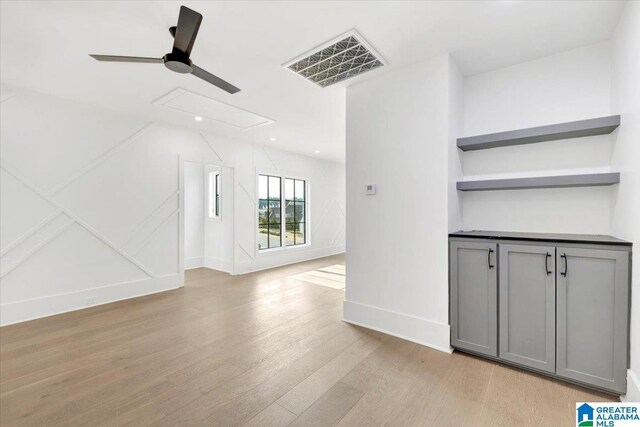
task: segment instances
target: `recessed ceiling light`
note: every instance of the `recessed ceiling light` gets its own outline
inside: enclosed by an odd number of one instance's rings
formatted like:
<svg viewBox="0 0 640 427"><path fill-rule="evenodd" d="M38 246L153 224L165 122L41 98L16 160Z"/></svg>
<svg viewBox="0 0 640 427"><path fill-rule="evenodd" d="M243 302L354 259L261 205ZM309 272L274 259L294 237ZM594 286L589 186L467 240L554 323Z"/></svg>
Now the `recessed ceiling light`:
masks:
<svg viewBox="0 0 640 427"><path fill-rule="evenodd" d="M204 119L200 116L195 116L194 119L196 121L201 121Z"/></svg>
<svg viewBox="0 0 640 427"><path fill-rule="evenodd" d="M318 154L321 152L319 150L315 150L315 153Z"/></svg>
<svg viewBox="0 0 640 427"><path fill-rule="evenodd" d="M275 137L271 137L270 140L271 141L273 142L277 140L276 139Z"/></svg>

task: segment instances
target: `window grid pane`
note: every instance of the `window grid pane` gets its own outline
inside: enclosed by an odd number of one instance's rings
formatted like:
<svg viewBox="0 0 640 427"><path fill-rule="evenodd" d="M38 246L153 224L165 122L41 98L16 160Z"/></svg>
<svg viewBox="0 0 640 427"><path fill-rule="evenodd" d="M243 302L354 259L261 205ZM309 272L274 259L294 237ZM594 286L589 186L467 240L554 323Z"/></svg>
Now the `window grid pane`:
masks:
<svg viewBox="0 0 640 427"><path fill-rule="evenodd" d="M280 239L281 231L281 224L277 223L279 224L270 224L269 227L269 248L280 247L281 245L281 237Z"/></svg>
<svg viewBox="0 0 640 427"><path fill-rule="evenodd" d="M291 200L287 200L285 203L285 223L288 224L292 224L294 221L294 210L295 206L293 202Z"/></svg>
<svg viewBox="0 0 640 427"><path fill-rule="evenodd" d="M293 211L294 209L294 217L293 222L296 223L300 223L305 222L304 216L305 210L305 203L303 202L296 202L295 201Z"/></svg>
<svg viewBox="0 0 640 427"><path fill-rule="evenodd" d="M268 199L268 177L264 175L259 175L259 199Z"/></svg>
<svg viewBox="0 0 640 427"><path fill-rule="evenodd" d="M281 199L280 190L280 185L281 181L280 177L269 176L268 179L268 198L271 200L279 200Z"/></svg>
<svg viewBox="0 0 640 427"><path fill-rule="evenodd" d="M280 201L269 201L268 204L269 205L268 210L268 221L270 225L270 228L273 224L280 223L281 223L280 219L281 213Z"/></svg>
<svg viewBox="0 0 640 427"><path fill-rule="evenodd" d="M220 216L220 175L219 173L215 175L215 216L218 217Z"/></svg>
<svg viewBox="0 0 640 427"><path fill-rule="evenodd" d="M285 199L288 200L292 200L295 198L294 187L294 182L295 180L289 178L285 178Z"/></svg>
<svg viewBox="0 0 640 427"><path fill-rule="evenodd" d="M306 243L305 242L305 223L295 223L294 226L294 236L293 234L294 241L294 245L298 245Z"/></svg>
<svg viewBox="0 0 640 427"><path fill-rule="evenodd" d="M267 175L259 175L259 195L258 222L259 220L258 239L259 249L268 249L282 246L281 235L281 178Z"/></svg>
<svg viewBox="0 0 640 427"><path fill-rule="evenodd" d="M305 181L301 180L295 180L294 198L298 201L304 201L305 197Z"/></svg>
<svg viewBox="0 0 640 427"><path fill-rule="evenodd" d="M285 220L287 233L286 242L287 246L301 245L306 243L305 203L306 193L306 184L304 180L297 180L287 178L285 182L285 193L287 197L286 204ZM293 192L289 189L293 186Z"/></svg>

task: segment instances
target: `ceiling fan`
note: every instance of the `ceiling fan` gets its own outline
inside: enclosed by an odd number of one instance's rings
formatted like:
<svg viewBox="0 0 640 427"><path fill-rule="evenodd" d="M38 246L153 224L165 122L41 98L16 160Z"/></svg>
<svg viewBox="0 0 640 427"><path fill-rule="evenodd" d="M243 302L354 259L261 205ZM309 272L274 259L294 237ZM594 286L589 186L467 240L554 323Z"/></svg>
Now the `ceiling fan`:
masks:
<svg viewBox="0 0 640 427"><path fill-rule="evenodd" d="M118 62L149 63L162 63L169 69L178 73L190 73L210 83L231 94L238 93L240 89L220 78L193 64L190 58L191 51L193 47L199 28L203 18L201 14L184 6L181 6L177 25L168 29L174 38L174 42L172 52L166 54L161 58L155 58L90 54L90 56L99 61Z"/></svg>

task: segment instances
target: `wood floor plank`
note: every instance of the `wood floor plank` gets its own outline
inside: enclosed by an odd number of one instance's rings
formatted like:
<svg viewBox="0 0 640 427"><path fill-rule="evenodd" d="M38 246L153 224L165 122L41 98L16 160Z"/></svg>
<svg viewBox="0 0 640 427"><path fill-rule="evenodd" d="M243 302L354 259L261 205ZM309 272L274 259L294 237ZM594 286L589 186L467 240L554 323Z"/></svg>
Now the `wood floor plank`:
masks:
<svg viewBox="0 0 640 427"><path fill-rule="evenodd" d="M330 281L325 275L344 277L344 256L334 256L239 276L203 269L187 270L185 288L0 328L0 426L82 425L93 426L149 425L170 426L207 425L324 425L361 426L390 425L417 426L572 425L576 401L610 401L611 396L460 353L448 354L342 322L343 290L313 285L290 277L315 272L305 277Z"/></svg>
<svg viewBox="0 0 640 427"><path fill-rule="evenodd" d="M183 423L214 425L239 424L247 421L279 398L296 385L330 361L363 336L365 332L345 324L341 331L333 331L321 342L301 354L296 352L290 353L284 357L277 355L264 362L224 385L215 389L209 393L168 416L161 424L172 425Z"/></svg>
<svg viewBox="0 0 640 427"><path fill-rule="evenodd" d="M248 422L243 425L246 427L284 427L289 425L296 419L296 415L290 412L275 402L269 406L254 417Z"/></svg>
<svg viewBox="0 0 640 427"><path fill-rule="evenodd" d="M149 401L133 408L132 410L110 415L102 424L106 427L121 427L125 426L138 427L143 427L152 425L163 417L164 415L158 406L154 402Z"/></svg>
<svg viewBox="0 0 640 427"><path fill-rule="evenodd" d="M273 326L269 323L274 319L284 322L291 320L291 316L278 317L282 313L287 313L284 309L299 305L299 295L289 301L289 291L285 291L276 308L267 303L263 309L270 314L265 320L260 317L263 307L255 304L239 306L243 310L223 310L216 314L208 315L200 315L196 323L190 324L186 318L181 319L182 323L165 328L161 322L155 322L156 327L148 330L146 335L138 331L130 335L122 335L118 333L119 340L108 340L101 344L85 345L84 351L85 356L76 353L76 358L72 360L62 357L73 350L64 345L58 350L64 363L57 364L49 359L47 364L38 363L42 370L33 363L28 363L27 359L16 357L12 359L17 363L22 363L25 368L29 368L26 378L21 377L3 381L0 385L3 394L20 387L24 382L28 383L51 377L67 370L74 370L79 366L91 366L95 368L96 363L112 359L115 363L135 359L136 353L131 350L140 349L138 356L147 356L153 349L144 342L160 343L159 351L165 348L162 344L168 339L178 346L183 345L184 339L190 339L189 335L185 336L181 331L186 327L196 334L200 323L213 324L206 332L196 335L198 344L202 343L208 335L219 333L221 335L230 334L236 336L248 328L253 331L259 330L263 326ZM11 359L7 356L3 356L3 370L19 375L19 369L12 371L10 365ZM328 299L321 296L315 298L321 308L334 298ZM246 309L249 309L251 314L250 321L246 326L241 321L246 318ZM231 322L235 322L236 327L231 331L226 325ZM103 348L109 348L110 341L114 343L109 352L104 352ZM94 343L93 337L80 342ZM91 362L85 363L84 356ZM173 337L172 333L178 333L177 337Z"/></svg>
<svg viewBox="0 0 640 427"><path fill-rule="evenodd" d="M337 424L352 408L364 394L364 393L341 382L337 382L324 394L320 397L294 421L290 424L292 427L321 426L331 426Z"/></svg>
<svg viewBox="0 0 640 427"><path fill-rule="evenodd" d="M350 371L379 346L380 342L373 338L365 336L357 342L352 345L343 352L328 363L301 382L278 400L279 404L290 411L295 414L300 415Z"/></svg>

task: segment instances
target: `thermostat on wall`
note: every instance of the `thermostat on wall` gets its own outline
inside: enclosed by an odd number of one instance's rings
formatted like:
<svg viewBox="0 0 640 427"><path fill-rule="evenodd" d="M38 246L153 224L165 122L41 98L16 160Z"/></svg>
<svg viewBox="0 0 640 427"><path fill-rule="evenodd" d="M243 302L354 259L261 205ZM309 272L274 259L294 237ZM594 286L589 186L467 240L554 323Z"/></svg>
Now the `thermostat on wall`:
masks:
<svg viewBox="0 0 640 427"><path fill-rule="evenodd" d="M366 190L365 194L370 195L375 195L376 193L376 185L374 184L367 184L366 186Z"/></svg>

